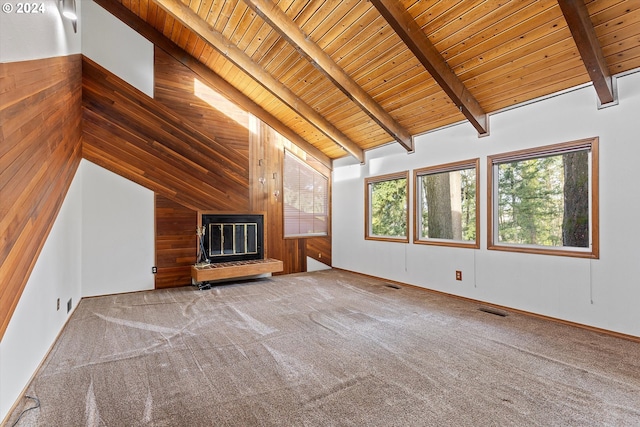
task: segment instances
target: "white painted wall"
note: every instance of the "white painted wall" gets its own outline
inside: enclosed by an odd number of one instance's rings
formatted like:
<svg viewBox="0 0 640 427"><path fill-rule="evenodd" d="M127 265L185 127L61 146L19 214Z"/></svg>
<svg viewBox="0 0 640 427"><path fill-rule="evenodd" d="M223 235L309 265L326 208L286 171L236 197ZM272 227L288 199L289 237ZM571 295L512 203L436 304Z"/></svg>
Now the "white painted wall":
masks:
<svg viewBox="0 0 640 427"><path fill-rule="evenodd" d="M76 174L47 240L35 265L0 345L0 421L4 419L46 354L70 315L67 311L67 303L71 298L73 309L81 298L81 268L82 180ZM60 298L60 309L57 310L56 300Z"/></svg>
<svg viewBox="0 0 640 427"><path fill-rule="evenodd" d="M0 344L0 421L5 418L49 350L70 315L65 308L70 298L74 309L82 297L154 289L154 278L150 271L154 261L154 193L83 159L55 222ZM60 298L60 310L56 309L57 298Z"/></svg>
<svg viewBox="0 0 640 427"><path fill-rule="evenodd" d="M67 300L72 299L73 308L83 296L152 289L155 282L150 268L154 263L154 217L152 192L83 160L81 164L0 344L0 422L5 418L57 337L69 316L66 310ZM82 53L150 96L153 96L153 45L89 0L77 0L78 32L74 33L70 22L61 17L55 0L44 0L45 10L43 14L22 14L0 12L0 62L16 62ZM9 4L15 12L18 0L5 0L1 4ZM55 310L58 297L61 304L60 310Z"/></svg>
<svg viewBox="0 0 640 427"><path fill-rule="evenodd" d="M27 3L23 1L11 0L2 0L2 7L10 8L11 12L0 11L0 62L5 63L54 57L80 53L81 43L81 32L82 23L78 22L78 32L74 33L70 20L62 18L58 8L58 0L42 0L35 3L44 3L44 13L18 13L18 3ZM82 1L76 1L77 10L80 14Z"/></svg>
<svg viewBox="0 0 640 427"><path fill-rule="evenodd" d="M313 258L308 257L306 258L307 262L307 272L318 271L322 270L331 269L331 266L329 266L323 263L318 261Z"/></svg>
<svg viewBox="0 0 640 427"><path fill-rule="evenodd" d="M83 265L82 272L83 296L90 296L154 288L154 277L150 271L155 262L154 241L154 197L152 192L89 162L83 160L81 167L85 182L83 189ZM149 96L153 98L154 74L154 45L91 0L83 0L82 18L84 25L82 35L82 54L89 58Z"/></svg>
<svg viewBox="0 0 640 427"><path fill-rule="evenodd" d="M69 316L66 309L67 301L71 300L74 308L81 296L81 269L80 258L81 236L81 180L76 177L71 185L61 209L27 283L0 345L0 421L4 419L56 338ZM0 11L0 62L5 63L63 56L80 53L82 23L78 21L78 33L74 32L70 22L62 18L55 0L44 0L44 13L24 14L17 13L18 1L6 0L1 3L12 12ZM81 2L77 2L77 12L81 12ZM60 297L60 309L57 310L56 300Z"/></svg>
<svg viewBox="0 0 640 427"><path fill-rule="evenodd" d="M640 228L636 224L640 205L635 174L640 153L640 114L640 72L618 78L620 101L618 106L597 110L595 90L589 86L542 101L490 116L491 135L480 139L470 124L462 124L417 137L414 154L407 154L397 143L367 152L366 165L360 165L348 158L335 161L333 175L333 241L332 266L505 306L640 337L640 244ZM600 260L490 251L486 250L486 155L586 138L600 136ZM424 167L480 157L481 250L370 241L364 240L364 177ZM455 281L455 270L463 270L463 282Z"/></svg>
<svg viewBox="0 0 640 427"><path fill-rule="evenodd" d="M154 218L154 196L153 192L94 164L83 159L80 166L83 178L82 247L82 297L154 289L154 277L150 269L155 265Z"/></svg>
<svg viewBox="0 0 640 427"><path fill-rule="evenodd" d="M92 60L149 96L153 98L154 86L154 49L153 44L91 0L82 0L83 5L81 19L83 23L82 40L82 53Z"/></svg>

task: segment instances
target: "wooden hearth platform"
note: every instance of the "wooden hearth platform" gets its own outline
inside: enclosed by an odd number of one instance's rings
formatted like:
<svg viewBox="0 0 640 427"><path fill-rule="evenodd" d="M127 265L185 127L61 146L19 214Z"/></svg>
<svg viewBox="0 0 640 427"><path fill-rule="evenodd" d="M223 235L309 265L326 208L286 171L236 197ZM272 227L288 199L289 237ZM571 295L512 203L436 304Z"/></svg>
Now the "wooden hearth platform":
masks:
<svg viewBox="0 0 640 427"><path fill-rule="evenodd" d="M191 277L197 283L226 279L254 276L267 273L271 273L283 271L283 262L280 260L268 258L269 259L215 263L204 266L191 266Z"/></svg>

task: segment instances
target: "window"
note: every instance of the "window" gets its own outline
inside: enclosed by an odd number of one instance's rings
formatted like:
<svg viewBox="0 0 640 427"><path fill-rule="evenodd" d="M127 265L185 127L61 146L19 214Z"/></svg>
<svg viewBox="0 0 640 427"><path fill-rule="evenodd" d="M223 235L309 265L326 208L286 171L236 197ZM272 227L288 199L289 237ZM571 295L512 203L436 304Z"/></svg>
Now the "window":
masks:
<svg viewBox="0 0 640 427"><path fill-rule="evenodd" d="M478 169L479 159L453 163L425 168L414 171L414 243L464 247L479 248L479 240L477 236L479 228L478 201Z"/></svg>
<svg viewBox="0 0 640 427"><path fill-rule="evenodd" d="M594 138L533 149L514 152L488 157L489 212L488 219L488 249L595 258L599 257L598 218L598 139Z"/></svg>
<svg viewBox="0 0 640 427"><path fill-rule="evenodd" d="M404 242L408 242L408 171L365 179L365 239Z"/></svg>
<svg viewBox="0 0 640 427"><path fill-rule="evenodd" d="M328 178L315 170L287 150L285 150L283 183L284 191L284 237L324 236L328 235Z"/></svg>

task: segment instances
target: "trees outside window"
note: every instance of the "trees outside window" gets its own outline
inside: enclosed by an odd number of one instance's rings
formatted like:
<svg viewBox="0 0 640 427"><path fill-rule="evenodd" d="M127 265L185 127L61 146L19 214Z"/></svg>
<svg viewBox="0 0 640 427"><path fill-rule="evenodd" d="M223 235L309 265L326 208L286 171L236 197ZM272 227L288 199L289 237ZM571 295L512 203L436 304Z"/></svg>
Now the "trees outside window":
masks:
<svg viewBox="0 0 640 427"><path fill-rule="evenodd" d="M369 178L365 179L365 239L408 242L408 171L400 173Z"/></svg>
<svg viewBox="0 0 640 427"><path fill-rule="evenodd" d="M507 250L584 257L598 257L598 158L598 138L491 156L488 158L489 170L488 180L491 200L489 212L489 249Z"/></svg>
<svg viewBox="0 0 640 427"><path fill-rule="evenodd" d="M425 168L414 171L414 191L415 220L414 243L479 248L477 234L479 226L478 203L478 159L453 163Z"/></svg>

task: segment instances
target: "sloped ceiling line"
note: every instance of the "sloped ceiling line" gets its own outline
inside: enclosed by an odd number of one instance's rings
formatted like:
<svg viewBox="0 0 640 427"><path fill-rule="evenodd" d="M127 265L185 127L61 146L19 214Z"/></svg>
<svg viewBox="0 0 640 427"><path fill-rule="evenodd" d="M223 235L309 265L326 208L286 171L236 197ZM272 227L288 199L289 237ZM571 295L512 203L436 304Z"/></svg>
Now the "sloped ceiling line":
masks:
<svg viewBox="0 0 640 427"><path fill-rule="evenodd" d="M480 135L488 134L488 116L475 98L458 78L438 51L429 40L420 27L398 0L370 0L375 7L439 85L474 127Z"/></svg>
<svg viewBox="0 0 640 427"><path fill-rule="evenodd" d="M332 166L332 160L313 145L305 140L276 118L214 72L189 54L128 9L115 0L93 0L99 5L158 47L163 50L204 79L223 95L264 122L331 170Z"/></svg>
<svg viewBox="0 0 640 427"><path fill-rule="evenodd" d="M410 133L405 129L359 85L326 53L303 32L278 6L269 0L244 0L245 4L272 27L279 35L290 43L293 47L338 88L408 151L413 151L413 143Z"/></svg>
<svg viewBox="0 0 640 427"><path fill-rule="evenodd" d="M432 0L426 1L352 0L97 0L121 4L187 54L191 69L206 68L238 91L228 91L226 96L236 102L234 93L240 93L330 159L338 159L349 153L329 135L331 128L321 131L302 110L310 108L361 150L375 149L394 140L387 131L322 73L300 46L294 46L245 3L272 5L281 11L305 34L413 137L466 120L482 135L488 134L490 113L587 83L609 82L609 72L613 75L640 67L640 1L618 0L535 0L509 1L482 0L466 1ZM560 6L559 1L588 10L590 16L576 27L597 34L597 39L583 45L572 33ZM248 57L255 67L289 91L286 103L282 94L275 94L252 68L242 69L230 60L231 45ZM186 26L157 2L187 9L199 19L198 31ZM600 77L591 77L595 67L589 65L589 55L580 52L578 45L592 50L590 56L603 54L606 63L595 63ZM217 50L207 39L213 29L227 43ZM380 12L381 5L387 11L398 11L398 16L392 20ZM260 117L266 123L291 140L282 130ZM443 83L446 77L451 79L448 85ZM395 19L397 27L390 25Z"/></svg>
<svg viewBox="0 0 640 427"><path fill-rule="evenodd" d="M179 0L152 0L159 6L187 28L197 34L201 35L209 44L263 87L271 93L341 147L361 162L364 162L364 154L363 150L320 114L294 94L291 90L282 84L241 50L227 39L220 33L214 30L193 11Z"/></svg>
<svg viewBox="0 0 640 427"><path fill-rule="evenodd" d="M607 104L615 101L612 78L607 66L606 60L592 24L588 10L583 0L558 0L558 4L561 9L576 45L602 105Z"/></svg>

